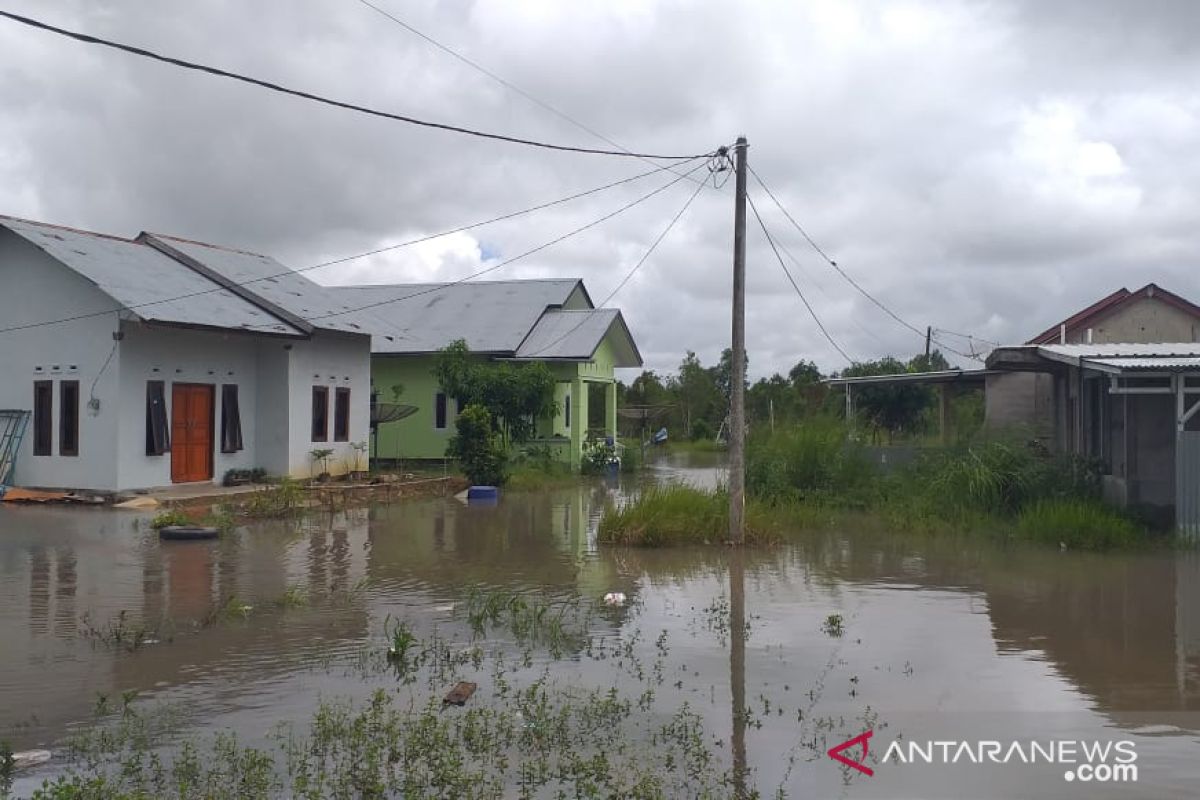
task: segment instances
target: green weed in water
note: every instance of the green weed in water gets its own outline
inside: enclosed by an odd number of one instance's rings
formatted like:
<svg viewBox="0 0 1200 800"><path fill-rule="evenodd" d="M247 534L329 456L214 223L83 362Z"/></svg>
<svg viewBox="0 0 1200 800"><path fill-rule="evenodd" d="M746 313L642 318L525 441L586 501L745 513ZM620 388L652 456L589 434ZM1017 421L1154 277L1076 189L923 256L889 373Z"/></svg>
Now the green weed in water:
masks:
<svg viewBox="0 0 1200 800"><path fill-rule="evenodd" d="M1021 511L1017 521L1017 534L1023 538L1073 549L1097 549L1130 546L1144 538L1144 532L1130 519L1098 502L1068 499L1039 501Z"/></svg>

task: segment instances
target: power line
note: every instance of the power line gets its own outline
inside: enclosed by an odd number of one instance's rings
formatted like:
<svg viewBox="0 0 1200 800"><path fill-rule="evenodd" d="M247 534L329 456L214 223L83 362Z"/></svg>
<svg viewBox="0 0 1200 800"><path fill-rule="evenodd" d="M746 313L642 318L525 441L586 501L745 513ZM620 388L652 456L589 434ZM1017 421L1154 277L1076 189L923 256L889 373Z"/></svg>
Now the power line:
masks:
<svg viewBox="0 0 1200 800"><path fill-rule="evenodd" d="M856 363L832 337L822 322L787 268L777 247L751 197L747 194L747 201L757 220L781 267L793 287L821 332L838 353L852 366Z"/></svg>
<svg viewBox="0 0 1200 800"><path fill-rule="evenodd" d="M642 256L617 285L601 302L598 308L603 308L615 297L647 260L673 228L707 184L702 181L697 183L696 189ZM574 333L588 321L586 316L580 322L546 345L529 356L537 356L551 349Z"/></svg>
<svg viewBox="0 0 1200 800"><path fill-rule="evenodd" d="M508 80L424 32L387 10L369 0L356 0L360 3L454 58L543 109L594 137L603 141L626 154L653 163L649 157L636 154L616 141L553 106ZM714 189L723 190L724 182L717 184L714 170ZM675 167L668 167L671 171L675 172Z"/></svg>
<svg viewBox="0 0 1200 800"><path fill-rule="evenodd" d="M667 167L664 166L548 202L481 221L412 239L392 245L333 259L316 264L250 279L235 283L240 287L319 269L382 253L396 250L513 218L594 194L665 171L672 171ZM0 334L15 331L66 323L105 315L110 313L133 310L225 291L226 287L219 286L211 288L165 298L127 305L116 308L39 322L0 328Z"/></svg>
<svg viewBox="0 0 1200 800"><path fill-rule="evenodd" d="M838 265L836 261L824 251L783 205L754 169L750 166L750 171L760 186L785 216L800 233L808 243L836 272L865 297L896 321L924 339L926 332L906 321L885 304L865 289ZM951 352L963 357L980 360L978 355L958 350L938 340L938 344Z"/></svg>
<svg viewBox="0 0 1200 800"><path fill-rule="evenodd" d="M445 123L440 123L376 109L284 86L280 84L206 65L160 54L150 50L54 26L44 22L5 11L0 11L1 16L24 25L60 35L83 43L99 45L148 59L190 70L233 80L326 105L408 124L510 143L551 150L576 153L677 161L690 160L704 154L684 156L627 152L623 150L607 150L555 144L478 130Z"/></svg>
<svg viewBox="0 0 1200 800"><path fill-rule="evenodd" d="M604 222L643 202L677 184L705 166L701 163L685 174L678 175L675 179L623 206L595 220L572 230L556 238L489 267L447 284L441 284L400 297L376 302L324 315L310 317L306 319L313 320L339 316L369 309L408 299L452 287L496 270L555 245Z"/></svg>

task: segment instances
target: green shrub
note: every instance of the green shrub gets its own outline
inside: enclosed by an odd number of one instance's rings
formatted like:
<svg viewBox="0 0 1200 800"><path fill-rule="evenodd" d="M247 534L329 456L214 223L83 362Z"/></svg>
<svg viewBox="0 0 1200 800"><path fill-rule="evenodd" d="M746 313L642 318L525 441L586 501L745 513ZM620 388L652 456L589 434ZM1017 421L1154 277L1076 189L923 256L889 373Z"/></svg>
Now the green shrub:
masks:
<svg viewBox="0 0 1200 800"><path fill-rule="evenodd" d="M456 421L457 432L448 442L447 453L456 460L472 484L498 486L505 482L506 475L507 455L499 436L494 429L490 412L482 405L468 405L462 411Z"/></svg>
<svg viewBox="0 0 1200 800"><path fill-rule="evenodd" d="M151 527L156 530L166 527L188 525L192 524L192 520L181 510L177 509L169 509L161 512L155 516L151 522Z"/></svg>
<svg viewBox="0 0 1200 800"><path fill-rule="evenodd" d="M284 476L277 485L248 494L240 510L249 517L275 518L288 516L296 512L303 505L304 491L299 481Z"/></svg>
<svg viewBox="0 0 1200 800"><path fill-rule="evenodd" d="M580 465L582 473L598 475L607 473L617 456L615 445L608 444L607 441L596 441L591 443L584 449Z"/></svg>
<svg viewBox="0 0 1200 800"><path fill-rule="evenodd" d="M751 438L747 448L746 471L746 489L757 498L773 502L804 500L830 501L837 505L862 507L875 487L878 471L858 445L846 441L844 426L836 421L815 419L776 433L764 433Z"/></svg>
<svg viewBox="0 0 1200 800"><path fill-rule="evenodd" d="M702 440L709 440L714 438L714 432L710 423L705 418L701 418L694 421L691 426L690 437L693 441Z"/></svg>
<svg viewBox="0 0 1200 800"><path fill-rule="evenodd" d="M1035 502L1020 512L1017 522L1017 533L1021 538L1078 549L1099 549L1128 546L1140 541L1142 530L1128 518L1097 501L1076 499L1046 499Z"/></svg>

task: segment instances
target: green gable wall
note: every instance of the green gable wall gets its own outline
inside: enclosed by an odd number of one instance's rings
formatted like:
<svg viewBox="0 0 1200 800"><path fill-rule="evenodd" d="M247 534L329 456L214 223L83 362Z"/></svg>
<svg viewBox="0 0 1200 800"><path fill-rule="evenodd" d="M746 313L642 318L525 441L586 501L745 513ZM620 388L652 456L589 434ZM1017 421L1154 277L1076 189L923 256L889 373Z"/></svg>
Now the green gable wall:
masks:
<svg viewBox="0 0 1200 800"><path fill-rule="evenodd" d="M377 447L372 441L372 457L384 459L440 459L445 457L446 445L455 432L456 405L452 399L448 401L446 430L435 430L435 396L440 390L432 371L437 355L397 355L375 354L372 358L372 384L380 403L396 402L416 406L418 411L406 419L380 426ZM548 447L557 458L578 465L587 429L587 393L585 387L589 381L606 384L608 402L605 427L610 434L616 432L614 349L610 339L614 334L611 330L602 341L591 362L546 362L556 380L555 395L559 411L553 418L540 419L538 427L539 439L532 444ZM390 388L401 383L405 389L397 400ZM567 397L571 398L571 418L569 427L565 415Z"/></svg>

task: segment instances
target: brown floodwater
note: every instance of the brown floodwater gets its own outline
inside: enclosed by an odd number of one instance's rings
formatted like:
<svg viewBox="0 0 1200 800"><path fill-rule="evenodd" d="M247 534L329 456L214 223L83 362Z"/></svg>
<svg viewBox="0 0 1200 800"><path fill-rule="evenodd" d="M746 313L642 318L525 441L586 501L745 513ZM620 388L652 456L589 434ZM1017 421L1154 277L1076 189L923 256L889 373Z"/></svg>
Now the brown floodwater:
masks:
<svg viewBox="0 0 1200 800"><path fill-rule="evenodd" d="M1190 551L1089 554L1000 544L978 536L920 538L842 531L802 536L785 548L737 553L724 549L614 550L596 545L595 528L604 503L619 499L630 488L600 482L554 491L506 494L497 507L468 507L450 497L246 527L216 542L160 543L143 514L63 508L0 507L0 737L19 749L49 748L56 757L39 771L19 773L14 792L24 796L61 767L63 741L94 721L97 704L119 704L122 694L187 710L179 735L231 729L248 738L265 736L279 721L306 722L322 697L362 698L394 678L353 668L365 651L382 646L387 619L409 619L418 631L454 629L454 606L470 587L514 590L553 600L624 592L628 606L590 618L594 636L629 641L635 651L669 653L655 708L664 713L685 703L701 715L714 747L765 796L816 797L1090 797L1200 797L1200 554ZM1119 742L1136 756L1137 781L1086 781L1075 763L1027 763L1009 747L1028 753L1034 743L1068 748ZM619 686L632 680L589 658L547 658L542 666L572 685ZM717 471L702 457L677 457L658 464L651 475L713 483ZM833 761L826 750L869 730L869 775ZM883 756L896 741L934 751L933 763L903 763ZM970 756L981 740L999 743L1007 763ZM742 618L748 635L733 636ZM941 764L943 748L957 760Z"/></svg>

